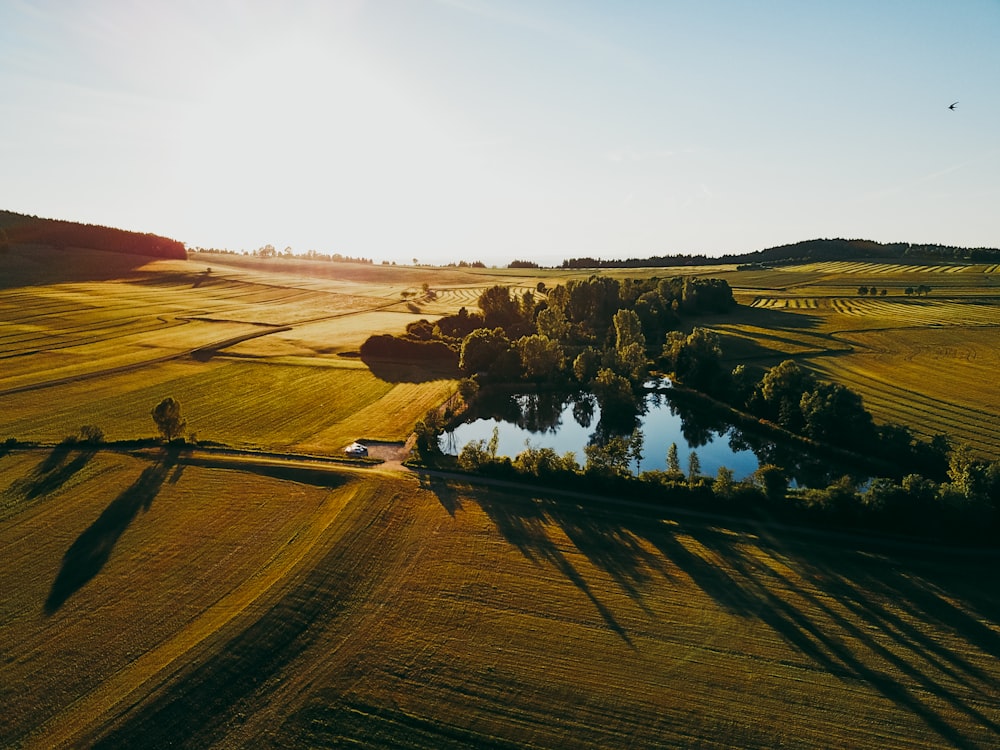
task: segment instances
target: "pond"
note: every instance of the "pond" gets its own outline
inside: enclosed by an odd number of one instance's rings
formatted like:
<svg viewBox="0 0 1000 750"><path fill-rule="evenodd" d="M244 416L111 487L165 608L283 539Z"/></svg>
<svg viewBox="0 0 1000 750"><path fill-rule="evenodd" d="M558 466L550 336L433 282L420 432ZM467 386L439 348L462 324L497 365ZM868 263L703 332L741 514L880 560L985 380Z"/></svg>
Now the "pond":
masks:
<svg viewBox="0 0 1000 750"><path fill-rule="evenodd" d="M702 476L715 476L721 466L731 469L737 480L748 478L760 465L770 463L785 467L795 486L825 487L846 474L859 483L867 477L854 475L849 467L832 463L828 458L810 455L798 445L782 445L770 438L742 430L727 421L725 412L675 397L666 382L649 388L633 412L603 416L594 396L588 393L561 393L500 394L479 398L467 421L441 436L441 447L446 454L457 455L465 445L474 440L489 441L496 427L499 441L498 454L513 458L529 444L534 448L548 447L561 455L572 451L581 467L586 461L584 447L591 444L600 445L612 435L628 436L637 428L643 435L642 459L638 467L632 462L633 473L666 469L668 449L673 442L677 445L681 470L687 472L691 453L696 452Z"/></svg>

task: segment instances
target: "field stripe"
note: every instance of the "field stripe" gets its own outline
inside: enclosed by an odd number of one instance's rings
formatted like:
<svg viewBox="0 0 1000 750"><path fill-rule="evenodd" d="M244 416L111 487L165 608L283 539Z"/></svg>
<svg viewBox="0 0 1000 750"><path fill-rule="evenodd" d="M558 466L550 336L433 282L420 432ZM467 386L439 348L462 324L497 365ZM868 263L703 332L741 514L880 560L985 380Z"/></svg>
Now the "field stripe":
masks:
<svg viewBox="0 0 1000 750"><path fill-rule="evenodd" d="M51 719L29 740L28 747L53 748L76 745L95 719L104 723L113 708L118 716L130 707L129 697L150 680L162 674L178 659L240 615L284 579L312 550L341 512L355 498L359 485L348 485L347 490L331 491L329 497L331 501L323 515L291 544L281 549L257 575L220 599L215 606L204 612L156 648L148 651L89 693L75 701L71 707ZM170 675L165 675L159 679L164 682Z"/></svg>

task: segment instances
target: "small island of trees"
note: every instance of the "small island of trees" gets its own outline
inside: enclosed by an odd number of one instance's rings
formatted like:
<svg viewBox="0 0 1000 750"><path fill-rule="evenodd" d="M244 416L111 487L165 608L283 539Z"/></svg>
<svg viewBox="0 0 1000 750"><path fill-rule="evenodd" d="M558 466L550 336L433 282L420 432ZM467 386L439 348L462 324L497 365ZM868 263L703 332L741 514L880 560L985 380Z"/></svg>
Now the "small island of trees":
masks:
<svg viewBox="0 0 1000 750"><path fill-rule="evenodd" d="M449 468L649 501L724 508L729 512L779 514L847 526L923 534L991 537L999 523L1000 463L978 460L966 446L954 446L944 434L923 441L902 425L876 423L858 395L842 385L824 382L792 360L762 370L743 364L726 368L717 336L696 324L699 315L728 313L737 306L727 283L721 279L683 277L620 280L596 275L542 291L517 294L499 285L482 292L476 310L411 323L403 336L374 335L361 347L362 358L436 362L462 376L459 391L465 404L473 403L483 388L585 389L593 394L603 413L618 418L621 433L607 432L585 449L584 466L571 454L560 456L550 449L529 446L514 458L497 455L496 441L474 441L455 456L443 455L438 440L456 414L433 410L418 424L414 460L424 466ZM645 449L641 434L631 429L650 374L670 375L676 394L729 410L734 422L859 465L873 478L861 490L845 478L823 489L790 489L787 468L764 463L749 480L737 482L724 466L715 478L701 476L696 454L690 458L687 475L680 471L676 455L666 471L631 473Z"/></svg>

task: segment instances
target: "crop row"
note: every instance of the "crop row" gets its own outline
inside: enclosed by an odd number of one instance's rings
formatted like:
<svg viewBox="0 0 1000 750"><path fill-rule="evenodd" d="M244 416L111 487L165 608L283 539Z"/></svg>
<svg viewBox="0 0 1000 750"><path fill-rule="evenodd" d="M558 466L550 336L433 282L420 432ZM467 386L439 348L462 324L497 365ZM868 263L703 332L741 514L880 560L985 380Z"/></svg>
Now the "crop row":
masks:
<svg viewBox="0 0 1000 750"><path fill-rule="evenodd" d="M923 265L869 262L861 261L856 262L844 261L828 261L795 266L794 270L804 273L883 275L892 275L922 273L927 274L951 274L969 272L995 273L1000 271L1000 265L993 264L989 265L955 265L951 264Z"/></svg>
<svg viewBox="0 0 1000 750"><path fill-rule="evenodd" d="M1000 457L1000 406L985 393L981 401L967 382L987 374L988 367L948 365L941 359L938 364L908 361L899 353L877 354L815 361L813 365L826 378L845 385L861 395L867 408L880 420L909 426L915 433L927 437L940 433L948 435L975 448L979 453L992 458ZM950 391L953 397L946 400L936 394ZM941 367L950 367L952 372L943 371ZM965 394L959 400L955 394Z"/></svg>
<svg viewBox="0 0 1000 750"><path fill-rule="evenodd" d="M780 310L824 310L844 315L896 320L911 326L970 325L1000 325L1000 306L972 301L959 302L948 300L863 298L835 297L756 297L750 307Z"/></svg>

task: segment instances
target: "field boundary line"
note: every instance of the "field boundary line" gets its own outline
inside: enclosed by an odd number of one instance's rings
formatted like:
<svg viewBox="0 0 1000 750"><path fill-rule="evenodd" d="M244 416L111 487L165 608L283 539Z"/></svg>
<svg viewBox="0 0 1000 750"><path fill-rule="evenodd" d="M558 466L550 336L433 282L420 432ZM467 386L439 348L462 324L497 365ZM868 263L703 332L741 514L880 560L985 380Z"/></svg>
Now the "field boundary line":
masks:
<svg viewBox="0 0 1000 750"><path fill-rule="evenodd" d="M292 330L292 326L285 326L229 338L187 350L130 364L39 382L9 388L0 390L0 396L4 396L27 392L79 382L99 377L119 374L173 361L187 357L196 357L197 353L213 351L247 340L283 331Z"/></svg>

